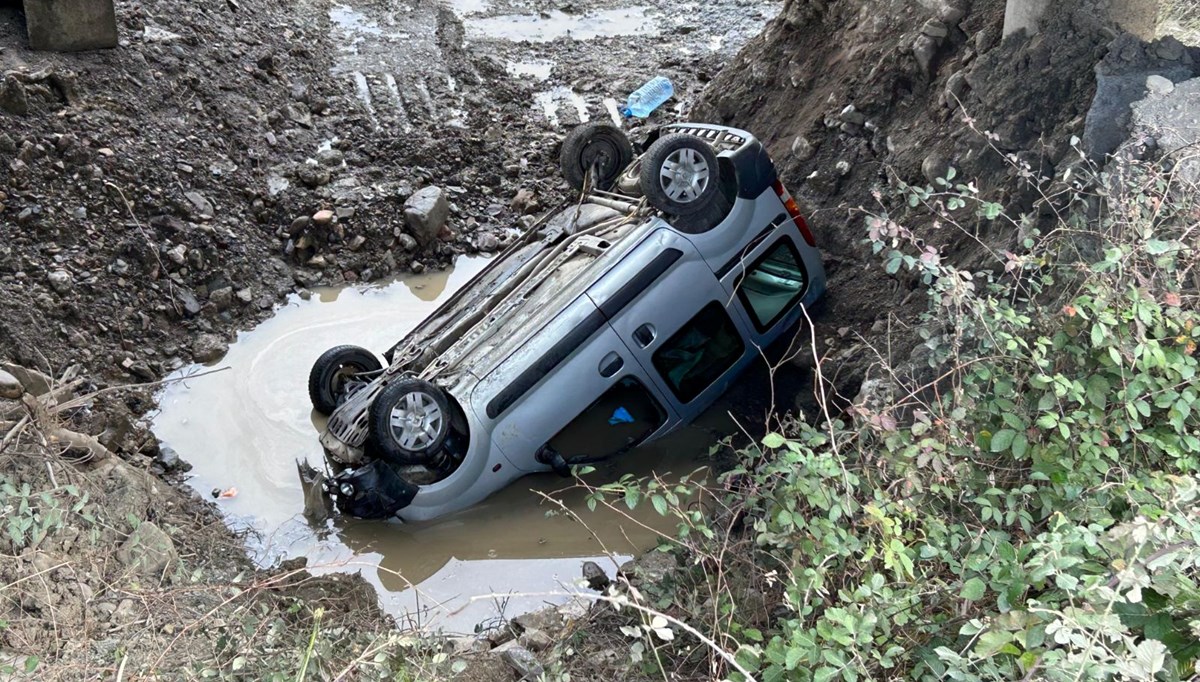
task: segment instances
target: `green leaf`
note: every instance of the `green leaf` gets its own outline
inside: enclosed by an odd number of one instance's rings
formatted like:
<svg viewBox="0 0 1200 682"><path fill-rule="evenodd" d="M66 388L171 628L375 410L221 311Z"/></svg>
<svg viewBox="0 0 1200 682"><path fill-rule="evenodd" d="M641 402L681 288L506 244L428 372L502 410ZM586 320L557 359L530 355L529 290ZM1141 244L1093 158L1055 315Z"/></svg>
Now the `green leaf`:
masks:
<svg viewBox="0 0 1200 682"><path fill-rule="evenodd" d="M797 647L792 647L787 650L785 661L785 667L789 670L794 670L798 666L802 659L805 652L801 649Z"/></svg>
<svg viewBox="0 0 1200 682"><path fill-rule="evenodd" d="M1016 435L1015 431L1011 429L1001 429L992 436L990 447L991 452L996 453L1004 452L1009 449Z"/></svg>
<svg viewBox="0 0 1200 682"><path fill-rule="evenodd" d="M25 674L33 673L39 665L40 661L39 657L35 655L31 655L26 658L24 665Z"/></svg>
<svg viewBox="0 0 1200 682"><path fill-rule="evenodd" d="M983 597L986 590L986 585L983 580L977 577L969 578L964 584L960 596L969 601L977 601Z"/></svg>
<svg viewBox="0 0 1200 682"><path fill-rule="evenodd" d="M1004 649L1012 640L1012 633L1001 630L993 630L983 633L977 642L974 650L977 655L985 658L994 655Z"/></svg>
<svg viewBox="0 0 1200 682"><path fill-rule="evenodd" d="M768 434L763 438L762 442L765 447L773 449L779 448L783 446L786 440L782 435L773 432Z"/></svg>
<svg viewBox="0 0 1200 682"><path fill-rule="evenodd" d="M1024 456L1028 448L1028 437L1023 433L1018 432L1012 442L1011 449L1013 455L1019 458Z"/></svg>
<svg viewBox="0 0 1200 682"><path fill-rule="evenodd" d="M668 507L667 500L662 495L653 495L650 497L653 508L661 516L666 516L668 512Z"/></svg>
<svg viewBox="0 0 1200 682"><path fill-rule="evenodd" d="M1110 387L1106 378L1100 375L1093 375L1087 380L1086 393L1087 400L1093 405L1101 409L1105 409L1107 404L1107 400Z"/></svg>

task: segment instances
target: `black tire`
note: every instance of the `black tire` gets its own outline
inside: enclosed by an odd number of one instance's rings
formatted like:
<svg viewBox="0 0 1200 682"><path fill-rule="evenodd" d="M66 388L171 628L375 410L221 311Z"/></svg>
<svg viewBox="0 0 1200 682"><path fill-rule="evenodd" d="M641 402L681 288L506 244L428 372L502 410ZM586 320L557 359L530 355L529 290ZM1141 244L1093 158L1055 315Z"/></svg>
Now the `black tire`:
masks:
<svg viewBox="0 0 1200 682"><path fill-rule="evenodd" d="M314 364L310 372L308 383L309 396L315 410L324 415L330 415L337 407L344 391L345 381L350 375L368 372L377 372L383 368L378 358L368 350L352 345L342 345L330 349L323 353Z"/></svg>
<svg viewBox="0 0 1200 682"><path fill-rule="evenodd" d="M427 381L416 379L399 379L389 384L374 398L370 410L368 426L369 436L375 447L375 452L383 458L396 464L426 464L442 448L449 433L452 415L448 399L442 389ZM412 410L408 417L413 420L407 428L393 429L393 410ZM436 420L432 409L436 407ZM406 418L400 414L399 419Z"/></svg>
<svg viewBox="0 0 1200 682"><path fill-rule="evenodd" d="M577 126L564 139L560 154L560 165L563 175L572 188L582 192L590 170L594 170L592 180L596 189L609 190L624 170L634 160L633 146L623 131L608 123L598 121Z"/></svg>
<svg viewBox="0 0 1200 682"><path fill-rule="evenodd" d="M640 184L643 194L653 207L673 216L690 216L707 210L720 194L720 171L716 154L712 147L699 138L683 133L675 133L661 137L650 146L641 162ZM668 176L673 170L664 164L679 164L681 161L688 165L677 169L682 175Z"/></svg>

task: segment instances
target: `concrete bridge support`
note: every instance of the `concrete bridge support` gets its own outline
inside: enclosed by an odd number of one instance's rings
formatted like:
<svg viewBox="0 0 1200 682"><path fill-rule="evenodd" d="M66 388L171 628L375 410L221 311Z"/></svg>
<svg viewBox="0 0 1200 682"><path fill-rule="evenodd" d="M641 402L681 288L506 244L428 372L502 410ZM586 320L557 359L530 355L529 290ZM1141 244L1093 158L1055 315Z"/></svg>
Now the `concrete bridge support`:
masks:
<svg viewBox="0 0 1200 682"><path fill-rule="evenodd" d="M74 51L117 47L118 38L113 0L23 0L31 49L37 50Z"/></svg>
<svg viewBox="0 0 1200 682"><path fill-rule="evenodd" d="M1160 0L1099 0L1095 3L1097 12L1107 12L1109 18L1124 30L1146 40L1153 38L1156 31ZM1037 32L1039 19L1050 5L1052 0L1007 0L1003 32L1005 36L1024 29L1032 34Z"/></svg>

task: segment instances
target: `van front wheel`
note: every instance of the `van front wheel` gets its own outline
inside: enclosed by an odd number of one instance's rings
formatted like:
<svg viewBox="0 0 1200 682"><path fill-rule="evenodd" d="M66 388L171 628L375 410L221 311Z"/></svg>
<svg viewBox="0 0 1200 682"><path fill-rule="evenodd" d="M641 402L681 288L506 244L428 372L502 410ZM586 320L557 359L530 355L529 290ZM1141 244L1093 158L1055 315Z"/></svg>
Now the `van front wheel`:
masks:
<svg viewBox="0 0 1200 682"><path fill-rule="evenodd" d="M400 379L389 384L374 398L369 415L369 433L382 457L396 464L425 464L443 447L449 431L451 413L447 397L442 389L427 381L416 379Z"/></svg>
<svg viewBox="0 0 1200 682"><path fill-rule="evenodd" d="M652 206L672 216L690 216L704 211L711 206L720 194L719 168L716 154L711 146L700 138L683 133L676 133L661 137L650 146L641 162L640 183L643 194Z"/></svg>

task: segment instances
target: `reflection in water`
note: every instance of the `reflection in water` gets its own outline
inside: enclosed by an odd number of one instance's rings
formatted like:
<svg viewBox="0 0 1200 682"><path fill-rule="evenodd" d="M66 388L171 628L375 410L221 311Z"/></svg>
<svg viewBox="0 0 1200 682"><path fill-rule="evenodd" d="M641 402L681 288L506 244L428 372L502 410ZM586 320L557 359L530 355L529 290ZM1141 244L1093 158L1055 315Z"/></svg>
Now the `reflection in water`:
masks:
<svg viewBox="0 0 1200 682"><path fill-rule="evenodd" d="M316 438L325 420L310 409L306 381L311 364L327 348L348 342L382 353L436 308L436 300L457 289L486 264L485 259L462 257L453 271L413 276L383 288L326 290L306 301L294 297L274 317L239 338L219 364L230 370L168 386L160 396L161 412L154 421L155 434L194 466L190 485L202 495L215 488L237 487L238 496L217 501L232 526L253 531L249 549L264 565L285 557L306 556L313 570L358 570L378 589L387 611L456 631L470 631L475 624L497 616L498 603L479 601L465 605L471 596L502 592L572 589L583 560L595 560L612 573L616 562L655 545L657 530L670 531L673 525L644 506L628 517L609 510L587 511L584 490L563 490L565 480L552 475L529 476L468 511L419 525L337 518L315 529L302 518L303 502L294 460L300 458L320 467L324 457ZM596 485L626 473L690 473L712 440L713 423L705 427L695 424L656 444L637 449L596 473ZM511 599L504 606L506 616L538 608L546 598ZM580 516L578 521L537 493L551 494ZM703 421L717 420L716 430L724 430L718 415Z"/></svg>

